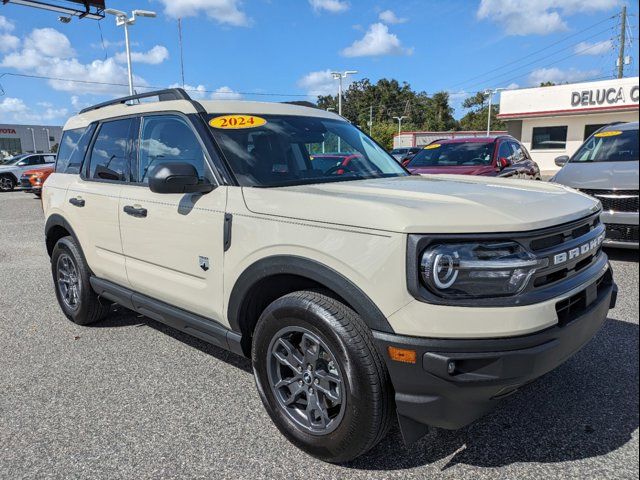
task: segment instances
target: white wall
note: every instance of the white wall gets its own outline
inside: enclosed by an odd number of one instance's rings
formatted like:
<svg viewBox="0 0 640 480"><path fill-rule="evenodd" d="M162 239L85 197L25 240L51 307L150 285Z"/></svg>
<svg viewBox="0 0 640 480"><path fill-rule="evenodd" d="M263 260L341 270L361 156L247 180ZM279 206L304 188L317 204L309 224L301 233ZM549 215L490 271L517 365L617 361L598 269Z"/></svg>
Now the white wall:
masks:
<svg viewBox="0 0 640 480"><path fill-rule="evenodd" d="M639 118L638 110L635 111L601 114L543 117L531 118L526 118L522 120L522 136L521 141L529 151L532 157L538 164L542 172L549 173L557 171L560 168L555 165L554 161L557 156L563 155L567 155L571 156L582 144L584 140L584 131L585 125L601 124L605 124L617 121L623 121L628 122L633 121L637 122ZM568 126L566 149L540 150L532 150L531 146L533 127L550 127L552 126Z"/></svg>

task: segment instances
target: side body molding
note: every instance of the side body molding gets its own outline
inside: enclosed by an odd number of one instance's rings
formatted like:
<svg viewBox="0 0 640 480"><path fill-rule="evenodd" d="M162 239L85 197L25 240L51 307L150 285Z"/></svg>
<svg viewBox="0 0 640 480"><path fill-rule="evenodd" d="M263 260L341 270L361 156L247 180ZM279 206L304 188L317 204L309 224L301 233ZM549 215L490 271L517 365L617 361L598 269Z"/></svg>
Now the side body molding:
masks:
<svg viewBox="0 0 640 480"><path fill-rule="evenodd" d="M247 295L255 284L268 277L276 275L293 275L311 280L320 284L336 293L354 309L368 326L373 330L390 333L394 332L384 315L372 300L356 285L340 273L318 262L303 257L283 255L277 255L262 259L253 264L244 271L237 280L230 294L227 315L230 326L235 332L242 332L241 325L247 305Z"/></svg>

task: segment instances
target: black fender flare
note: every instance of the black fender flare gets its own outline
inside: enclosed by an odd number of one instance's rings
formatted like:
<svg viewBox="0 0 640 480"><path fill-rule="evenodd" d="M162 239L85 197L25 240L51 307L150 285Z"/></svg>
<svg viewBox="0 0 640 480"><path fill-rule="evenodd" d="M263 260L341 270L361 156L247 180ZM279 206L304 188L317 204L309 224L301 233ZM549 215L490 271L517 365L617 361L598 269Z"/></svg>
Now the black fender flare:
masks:
<svg viewBox="0 0 640 480"><path fill-rule="evenodd" d="M285 255L275 255L259 260L247 268L237 279L230 294L227 311L227 317L232 330L241 333L241 318L242 307L246 300L246 296L256 283L270 276L286 274L303 277L318 283L334 292L346 301L360 316L367 325L373 330L390 333L394 332L384 315L377 306L357 285L337 271L319 262L302 257Z"/></svg>
<svg viewBox="0 0 640 480"><path fill-rule="evenodd" d="M45 241L47 244L47 249L50 256L51 254L47 240L51 231L54 227L59 226L65 229L72 237L75 241L84 258L84 254L81 245L73 229L70 225L68 221L60 214L51 214L47 219L45 223L45 227L44 231L45 235Z"/></svg>

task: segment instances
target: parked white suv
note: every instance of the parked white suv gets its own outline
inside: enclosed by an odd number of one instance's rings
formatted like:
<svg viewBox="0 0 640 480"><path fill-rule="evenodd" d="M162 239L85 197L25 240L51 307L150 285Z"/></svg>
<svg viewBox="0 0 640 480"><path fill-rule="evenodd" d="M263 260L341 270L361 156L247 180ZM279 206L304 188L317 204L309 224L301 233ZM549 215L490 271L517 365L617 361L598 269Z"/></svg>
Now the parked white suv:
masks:
<svg viewBox="0 0 640 480"><path fill-rule="evenodd" d="M286 437L307 452L330 463L351 460L374 446L386 433L395 411L406 443L419 439L429 426L459 428L477 419L500 399L561 364L597 332L615 301L617 291L607 257L601 248L604 233L598 201L565 187L536 182L456 176L412 176L366 134L340 117L327 111L286 104L230 101L192 101L183 90L175 89L116 100L87 109L67 121L55 170L44 186L45 232L57 297L65 316L83 326L101 320L114 302L252 360L258 391L271 418ZM324 150L357 153L353 162L314 167L313 155ZM135 103L154 94L158 102Z"/></svg>
<svg viewBox="0 0 640 480"><path fill-rule="evenodd" d="M20 154L8 160L4 163L0 165L0 191L12 191L18 184L23 172L30 170L47 167L54 163L56 158L54 154Z"/></svg>

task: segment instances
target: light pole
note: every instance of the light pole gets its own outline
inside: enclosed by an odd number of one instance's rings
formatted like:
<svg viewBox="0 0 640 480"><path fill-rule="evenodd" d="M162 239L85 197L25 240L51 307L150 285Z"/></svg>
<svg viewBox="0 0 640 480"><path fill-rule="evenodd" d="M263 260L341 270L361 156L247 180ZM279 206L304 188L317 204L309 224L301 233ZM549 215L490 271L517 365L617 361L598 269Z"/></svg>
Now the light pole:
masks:
<svg viewBox="0 0 640 480"><path fill-rule="evenodd" d="M325 151L325 142L323 139L322 146L322 152L324 155ZM329 107L325 109L327 110L325 111L335 111L335 108L331 107Z"/></svg>
<svg viewBox="0 0 640 480"><path fill-rule="evenodd" d="M398 120L399 125L398 128L398 134L402 133L401 132L401 128L402 120L409 117L405 116L401 116L399 117L397 116L392 117L397 120Z"/></svg>
<svg viewBox="0 0 640 480"><path fill-rule="evenodd" d="M48 128L43 128L42 130L46 132L47 141L48 147L48 152L46 153L51 153L51 145L50 136L50 132Z"/></svg>
<svg viewBox="0 0 640 480"><path fill-rule="evenodd" d="M26 129L31 131L33 146L33 153L37 153L35 137L34 129L30 127L26 127L28 128Z"/></svg>
<svg viewBox="0 0 640 480"><path fill-rule="evenodd" d="M488 89L484 91L484 94L488 95L488 110L487 129L486 136L490 135L491 122L492 108L492 96L502 90L504 90L507 88L497 88L495 89Z"/></svg>
<svg viewBox="0 0 640 480"><path fill-rule="evenodd" d="M342 97L343 85L342 80L348 77L348 75L353 75L359 73L354 70L348 70L343 72L332 72L333 78L339 80L338 99L338 114L342 117ZM341 139L338 135L338 152L341 152Z"/></svg>
<svg viewBox="0 0 640 480"><path fill-rule="evenodd" d="M103 12L116 16L116 26L124 26L126 52L128 71L129 92L130 96L134 94L133 83L133 78L131 58L130 45L128 27L135 24L137 16L138 17L156 18L156 13L152 11L142 10L133 10L129 18L126 12L113 9L107 9Z"/></svg>

